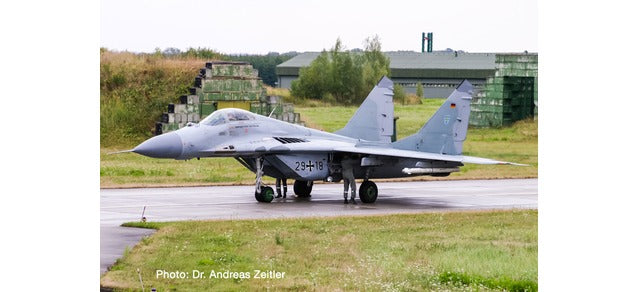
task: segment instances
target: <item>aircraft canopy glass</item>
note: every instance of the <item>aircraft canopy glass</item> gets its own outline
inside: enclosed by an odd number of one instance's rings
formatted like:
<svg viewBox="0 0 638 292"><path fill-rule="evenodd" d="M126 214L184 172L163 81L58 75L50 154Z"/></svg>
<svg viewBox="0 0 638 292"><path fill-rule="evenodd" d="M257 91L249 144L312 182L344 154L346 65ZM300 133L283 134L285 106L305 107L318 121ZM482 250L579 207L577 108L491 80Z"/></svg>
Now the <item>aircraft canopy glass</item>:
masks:
<svg viewBox="0 0 638 292"><path fill-rule="evenodd" d="M204 125L213 126L223 124L227 122L239 121L248 120L255 120L254 114L249 112L235 109L222 109L212 113L199 123Z"/></svg>
<svg viewBox="0 0 638 292"><path fill-rule="evenodd" d="M228 109L226 117L227 117L228 121L237 121L250 120L254 120L255 118L253 114L249 112L232 109Z"/></svg>

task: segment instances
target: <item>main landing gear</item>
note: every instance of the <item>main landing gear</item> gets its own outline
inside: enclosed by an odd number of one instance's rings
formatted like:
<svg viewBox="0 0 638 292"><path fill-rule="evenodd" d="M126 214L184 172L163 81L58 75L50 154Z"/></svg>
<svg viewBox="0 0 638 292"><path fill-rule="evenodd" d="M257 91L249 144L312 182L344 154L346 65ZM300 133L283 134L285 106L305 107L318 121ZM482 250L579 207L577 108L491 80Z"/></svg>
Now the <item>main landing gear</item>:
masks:
<svg viewBox="0 0 638 292"><path fill-rule="evenodd" d="M378 189L375 183L369 180L364 180L359 189L359 196L360 200L364 203L373 203L376 201L378 194Z"/></svg>
<svg viewBox="0 0 638 292"><path fill-rule="evenodd" d="M255 197L258 202L262 202L269 203L273 200L274 196L274 190L270 187L263 185L262 186L263 166L263 157L258 157L255 162L256 164L256 180Z"/></svg>
<svg viewBox="0 0 638 292"><path fill-rule="evenodd" d="M258 202L270 203L274 198L274 192L273 188L263 185L262 186L263 168L263 157L258 157L255 161L256 174L255 197ZM359 192L359 198L364 203L374 203L378 196L378 189L375 183L367 179L360 185ZM307 198L311 196L313 185L313 181L307 181L295 180L293 189L295 194L301 198Z"/></svg>
<svg viewBox="0 0 638 292"><path fill-rule="evenodd" d="M311 181L305 181L295 180L294 187L293 186L294 192L297 196L302 198L306 198L311 196L310 194L312 190L313 186L313 182Z"/></svg>

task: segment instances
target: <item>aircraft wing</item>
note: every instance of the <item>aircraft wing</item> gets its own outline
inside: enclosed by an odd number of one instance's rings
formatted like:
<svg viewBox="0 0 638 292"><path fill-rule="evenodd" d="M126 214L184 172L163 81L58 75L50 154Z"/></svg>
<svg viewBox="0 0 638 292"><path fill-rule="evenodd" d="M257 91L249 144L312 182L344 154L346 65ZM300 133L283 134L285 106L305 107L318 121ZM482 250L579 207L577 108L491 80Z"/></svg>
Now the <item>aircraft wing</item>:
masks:
<svg viewBox="0 0 638 292"><path fill-rule="evenodd" d="M358 146L353 143L323 139L285 138L290 139L287 143L271 138L266 138L258 141L249 141L233 145L221 146L215 149L206 150L200 152L201 157L214 156L255 156L269 154L300 153L335 152L340 152L369 155L430 160L478 164L518 165L524 166L526 165L511 162L501 161L478 157L458 155L450 155L416 151L397 149L389 147L382 147Z"/></svg>

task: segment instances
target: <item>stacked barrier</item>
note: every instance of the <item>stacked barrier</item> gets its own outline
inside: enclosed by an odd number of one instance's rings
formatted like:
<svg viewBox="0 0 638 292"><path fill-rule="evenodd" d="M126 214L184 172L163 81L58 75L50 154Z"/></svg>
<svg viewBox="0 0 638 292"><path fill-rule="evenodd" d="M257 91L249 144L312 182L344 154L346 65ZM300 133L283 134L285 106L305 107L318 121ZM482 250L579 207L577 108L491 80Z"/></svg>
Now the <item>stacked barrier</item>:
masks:
<svg viewBox="0 0 638 292"><path fill-rule="evenodd" d="M155 133L159 134L169 132L183 127L190 122L196 123L219 108L238 108L248 110L252 112L288 122L302 125L299 114L294 112L294 106L289 103L282 103L279 97L266 95L266 91L262 81L258 76L258 71L246 62L217 61L215 62L207 62L195 79L193 86L189 90L190 94L181 96L179 104L169 104L166 112L162 114L161 121L156 122Z"/></svg>

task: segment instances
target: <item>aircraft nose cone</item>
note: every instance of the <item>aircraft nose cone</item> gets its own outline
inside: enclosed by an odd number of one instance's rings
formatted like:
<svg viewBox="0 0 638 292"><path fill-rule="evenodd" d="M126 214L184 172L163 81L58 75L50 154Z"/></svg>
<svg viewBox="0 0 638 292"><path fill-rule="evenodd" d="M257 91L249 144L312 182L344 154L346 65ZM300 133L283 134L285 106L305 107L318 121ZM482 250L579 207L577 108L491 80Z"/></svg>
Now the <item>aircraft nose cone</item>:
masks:
<svg viewBox="0 0 638 292"><path fill-rule="evenodd" d="M175 158L179 157L182 153L183 147L181 138L175 133L166 133L149 139L145 141L133 149L133 152L146 156L156 158Z"/></svg>

